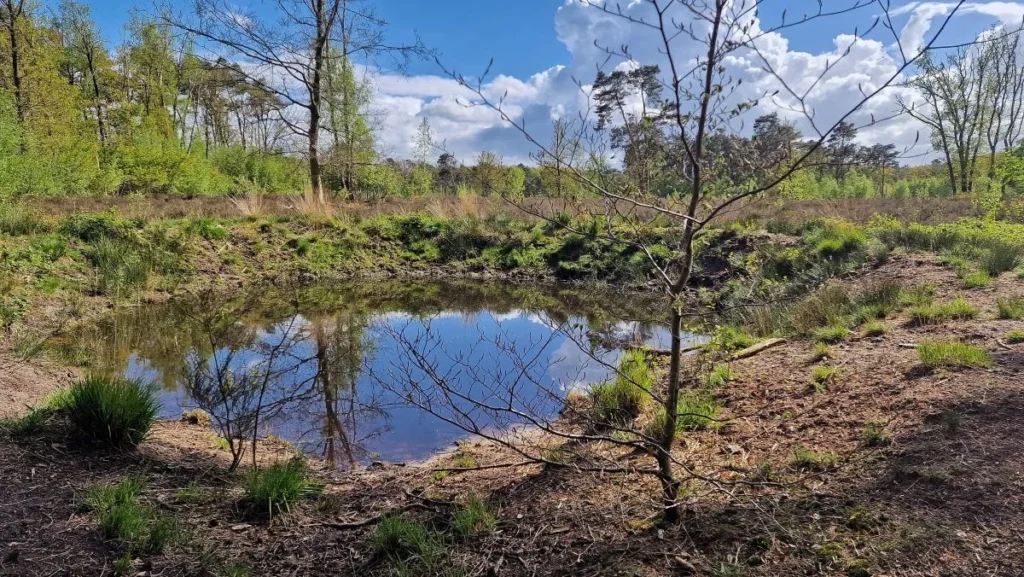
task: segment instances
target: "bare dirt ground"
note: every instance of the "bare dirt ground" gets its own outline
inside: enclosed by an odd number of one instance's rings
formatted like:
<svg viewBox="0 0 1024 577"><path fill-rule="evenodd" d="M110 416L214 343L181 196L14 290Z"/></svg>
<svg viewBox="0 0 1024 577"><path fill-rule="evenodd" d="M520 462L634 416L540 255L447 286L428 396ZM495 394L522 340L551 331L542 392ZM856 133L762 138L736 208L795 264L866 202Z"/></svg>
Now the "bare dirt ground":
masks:
<svg viewBox="0 0 1024 577"><path fill-rule="evenodd" d="M203 428L163 423L137 455L99 453L62 435L22 442L0 441L0 575L108 575L117 549L102 541L91 518L77 508L86 487L141 472L151 479L144 499L168 511L188 528L193 540L157 557L140 561L133 570L146 575L218 575L214 559L240 561L255 575L393 575L395 569L372 551L373 520L387 511L402 510L416 518L444 523L451 513L449 504L473 493L485 497L499 518L495 531L452 544L448 566L465 568L464 575L534 575L881 576L1024 576L1024 424L1024 345L1006 345L1004 334L1024 328L1024 321L995 320L996 296L1024 296L1024 283L1007 273L985 289L964 290L953 272L938 265L932 257L898 255L884 266L859 273L845 282L860 283L895 277L910 285L934 283L940 303L962 294L983 312L978 319L921 327L910 326L905 312L889 318L883 337L855 335L835 347L834 359L810 363L814 343L801 338L732 365L734 380L720 390L730 422L720 430L684 434L676 457L713 481L688 481L683 523L669 527L656 525L658 487L653 479L527 466L433 475L437 461L420 466L387 466L349 473L319 470L326 496L296 506L291 514L268 522L250 519L238 505L240 479L224 472L224 462ZM931 339L970 341L992 353L992 368L923 370L911 345ZM484 466L513 460L503 450L471 441L457 451ZM791 461L796 446L836 457L814 470L802 470ZM814 392L809 371L818 363L841 367L839 375L826 391ZM867 423L879 423L887 442L869 447L864 433ZM192 485L209 499L181 499L177 490ZM649 465L647 455L633 455L626 462ZM11 408L5 392L0 410Z"/></svg>

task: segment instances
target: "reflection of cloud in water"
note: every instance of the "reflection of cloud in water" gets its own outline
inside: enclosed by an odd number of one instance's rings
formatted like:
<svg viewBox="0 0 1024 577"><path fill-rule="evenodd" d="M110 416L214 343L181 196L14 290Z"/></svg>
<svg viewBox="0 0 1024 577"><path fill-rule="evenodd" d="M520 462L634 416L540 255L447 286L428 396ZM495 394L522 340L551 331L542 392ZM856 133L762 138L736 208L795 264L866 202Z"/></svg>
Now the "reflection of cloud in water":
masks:
<svg viewBox="0 0 1024 577"><path fill-rule="evenodd" d="M551 353L548 375L564 392L588 388L591 384L605 380L611 375L612 370L602 362L614 367L622 353L618 351L594 351L595 358L588 352L581 349L576 342L566 337L559 347Z"/></svg>

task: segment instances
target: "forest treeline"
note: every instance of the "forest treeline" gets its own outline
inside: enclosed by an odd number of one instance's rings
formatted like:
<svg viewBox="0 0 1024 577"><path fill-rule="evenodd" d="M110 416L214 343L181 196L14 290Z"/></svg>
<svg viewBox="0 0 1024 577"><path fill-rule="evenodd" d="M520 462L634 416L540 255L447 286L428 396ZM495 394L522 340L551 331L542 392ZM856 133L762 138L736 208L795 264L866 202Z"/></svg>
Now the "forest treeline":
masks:
<svg viewBox="0 0 1024 577"><path fill-rule="evenodd" d="M235 49L214 56L196 46L225 46L234 36L207 23L135 13L126 27L123 41L114 47L102 36L87 5L71 0L45 5L26 0L0 0L0 197L153 193L192 194L307 193L315 181L331 195L360 199L427 194L531 196L578 196L593 188L580 180L614 180L617 188L651 196L671 196L685 193L687 169L681 143L670 140L657 66L598 74L592 86L597 122L589 127L574 119L554 120L546 150L529 163L507 164L496 154L485 150L470 158L458 158L436 141L428 118L422 118L410 160L385 155L376 133L380 124L364 54L349 48L359 34L380 38L385 24L377 18L346 28L345 14L338 15L340 32L321 38L311 36L324 58L298 61L323 78L301 98L266 76L268 68L248 65ZM1024 123L1024 76L1018 35L994 36L992 40L947 55L927 57L910 83L924 99L899 105L931 130L932 142L908 152L890 143L858 145L856 126L844 122L780 188L781 194L798 199L881 197L937 197L963 195L998 199L1024 189L1024 150L1019 142ZM718 179L728 186L764 177L762 165L785 171L788 161L814 145L776 113L758 116L748 137L725 130L707 137ZM911 156L931 149L940 155L931 165L905 166ZM402 48L404 57L424 55L420 46ZM315 109L317 134L307 129ZM641 113L627 106L640 100ZM275 65L287 71L290 61Z"/></svg>

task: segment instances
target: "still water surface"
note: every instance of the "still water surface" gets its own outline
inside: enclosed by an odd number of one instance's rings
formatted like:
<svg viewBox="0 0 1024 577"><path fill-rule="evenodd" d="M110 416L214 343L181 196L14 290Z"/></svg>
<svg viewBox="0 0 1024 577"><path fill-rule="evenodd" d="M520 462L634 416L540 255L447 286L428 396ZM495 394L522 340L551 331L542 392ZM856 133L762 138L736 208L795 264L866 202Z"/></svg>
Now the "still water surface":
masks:
<svg viewBox="0 0 1024 577"><path fill-rule="evenodd" d="M377 459L398 462L420 460L466 436L465 424L496 430L523 424L517 413L554 420L565 393L608 378L628 342L666 348L667 332L653 316L662 308L655 297L585 289L562 289L479 283L436 283L386 281L325 287L294 293L204 296L163 305L139 307L115 315L80 335L80 341L98 352L103 368L160 384L164 418L178 418L183 410L200 407L222 419L243 420L258 407L260 435L272 434L345 468ZM227 378L237 387L259 392L230 399L204 393L202 385ZM488 411L480 405L514 407L512 412Z"/></svg>

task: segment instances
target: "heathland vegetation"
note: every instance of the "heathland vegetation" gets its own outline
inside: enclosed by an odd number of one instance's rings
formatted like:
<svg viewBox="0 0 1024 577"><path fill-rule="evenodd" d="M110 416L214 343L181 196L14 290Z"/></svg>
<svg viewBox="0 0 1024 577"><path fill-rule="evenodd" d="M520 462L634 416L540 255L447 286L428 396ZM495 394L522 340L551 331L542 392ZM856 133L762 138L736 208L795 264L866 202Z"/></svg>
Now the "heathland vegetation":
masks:
<svg viewBox="0 0 1024 577"><path fill-rule="evenodd" d="M185 12L170 3L133 15L119 47L108 46L85 4L0 0L0 276L0 485L11 488L0 502L0 569L11 574L309 575L805 575L1017 574L1022 556L1020 377L1024 338L1024 54L1016 29L996 28L961 46L939 48L937 33L900 55L891 78L824 124L772 66L735 2L680 2L682 23L663 17L674 3L643 0L655 20L594 3L591 8L662 38L659 62L638 62L624 46L606 54L631 64L598 73L586 90L591 111L555 120L538 135L477 80L447 74L480 107L519 131L535 149L532 162L508 165L486 149L462 160L437 141L426 115L417 130L414 158L390 159L378 139L370 63L383 56L397 63L432 55L425 45L392 43L370 0L279 1L275 10L242 14L222 0L198 0ZM862 111L885 88L901 89L897 112L928 128L933 163L914 165L911 151L859 138L883 121ZM444 437L410 424L425 421L457 431L455 448L418 462L401 446L397 464L371 448L394 409L398 434ZM730 96L739 86L724 64L740 57L758 60L786 107ZM822 9L766 34L842 15ZM530 322L528 345L502 323L509 318ZM600 377L566 364L578 356L600 367ZM556 297L539 296L519 285L563 287ZM145 315L162 304L177 305L166 318ZM130 311L139 318L130 329L112 320ZM463 322L447 334L435 326L454 316ZM676 56L702 53L685 72ZM477 310L500 328L486 333ZM451 291L477 306L459 308ZM412 280L444 279L431 289Z"/></svg>

